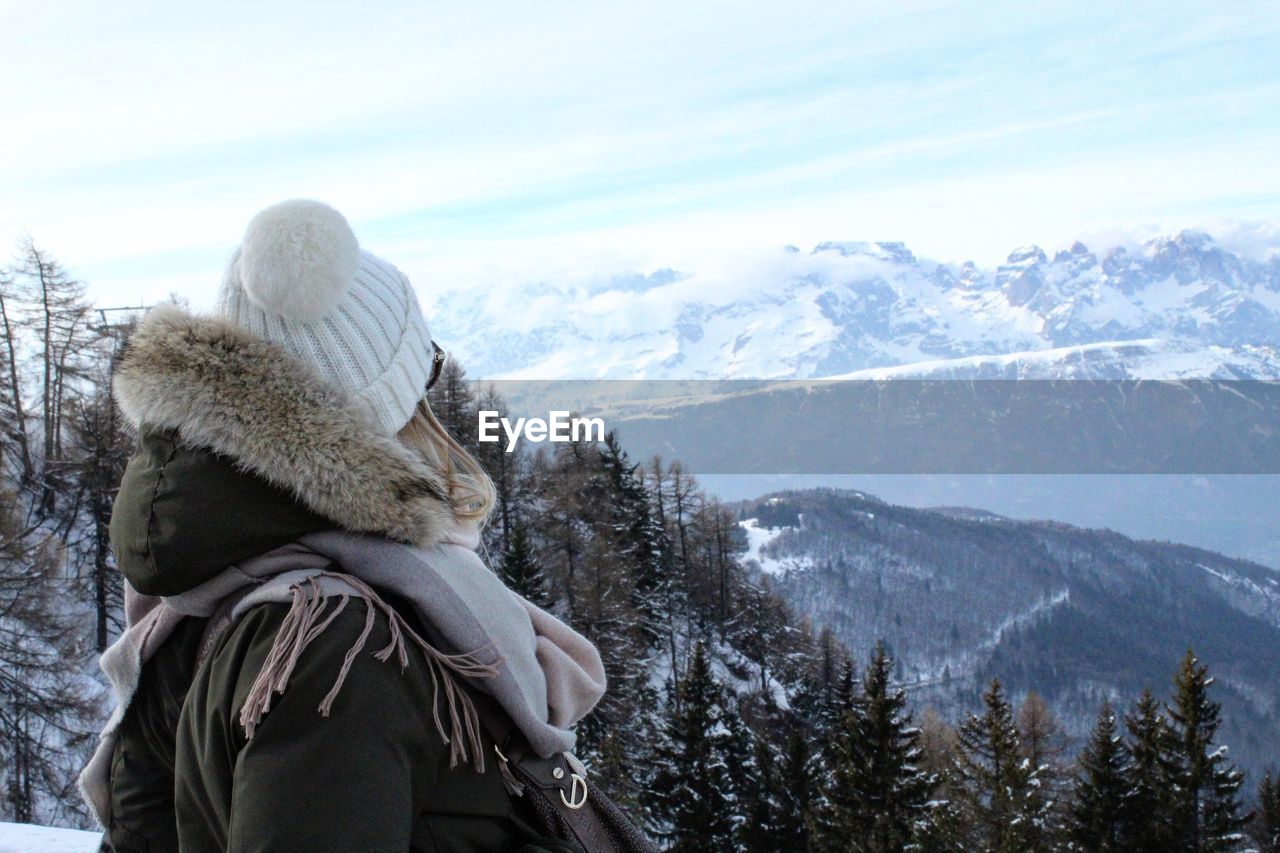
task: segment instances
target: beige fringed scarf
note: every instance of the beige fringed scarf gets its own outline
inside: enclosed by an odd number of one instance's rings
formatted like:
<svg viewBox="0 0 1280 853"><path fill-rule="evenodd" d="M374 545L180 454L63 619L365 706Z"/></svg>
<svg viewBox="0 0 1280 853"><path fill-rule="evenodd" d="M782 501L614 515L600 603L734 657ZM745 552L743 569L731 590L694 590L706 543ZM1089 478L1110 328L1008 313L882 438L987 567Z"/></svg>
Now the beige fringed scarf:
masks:
<svg viewBox="0 0 1280 853"><path fill-rule="evenodd" d="M477 713L457 681L462 678L494 698L528 740L533 750L544 757L572 750L576 737L569 727L592 709L605 690L605 677L599 654L592 644L562 622L509 590L471 549L465 532L426 549L337 530L306 535L299 542L230 568L199 587L165 599L128 592L129 629L102 655L101 664L112 684L118 704L93 757L81 776L82 794L105 826L110 818L109 769L119 723L137 687L142 666L187 615L235 619L255 604L286 602L291 606L238 718L250 739L275 696L285 691L294 666L307 647L355 597L365 599L366 625L335 674L335 683L316 711L325 715L339 697L347 672L364 648L379 612L391 625L391 642L371 655L390 666L393 656L403 668L412 644L426 657L439 698L435 723L441 738L450 745L451 763L470 761L483 771ZM431 635L430 640L417 634L373 587L407 598ZM235 601L228 613L218 614L227 601ZM448 720L438 716L442 705Z"/></svg>
<svg viewBox="0 0 1280 853"><path fill-rule="evenodd" d="M435 648L406 624L399 613L358 577L348 574L324 571L298 583L291 578L271 582L276 590L286 582L292 603L266 659L251 688L238 717L250 741L262 719L270 709L273 695L284 693L302 651L346 608L352 594L340 591L337 605L329 608L326 600L335 594L321 586L321 581L331 580L348 587L365 602L366 620L362 631L345 656L333 685L316 710L327 718L356 657L365 647L380 611L388 621L391 636L388 645L372 655L383 663L396 654L401 671L408 667L408 637L423 652L436 693L442 688L450 726L447 732L440 718L438 705L433 707L434 723L443 741L450 745L450 767L468 761L468 749L478 771L484 771L484 756L480 746L479 726L473 703L457 686L453 677L477 679L496 676L497 664L483 662L475 653L447 654Z"/></svg>

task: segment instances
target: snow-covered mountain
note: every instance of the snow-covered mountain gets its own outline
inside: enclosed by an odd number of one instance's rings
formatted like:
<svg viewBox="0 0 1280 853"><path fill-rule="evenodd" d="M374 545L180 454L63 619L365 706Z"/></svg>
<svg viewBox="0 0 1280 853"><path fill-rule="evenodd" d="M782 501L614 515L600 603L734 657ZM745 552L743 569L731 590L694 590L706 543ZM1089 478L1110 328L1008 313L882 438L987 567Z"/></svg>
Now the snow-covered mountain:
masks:
<svg viewBox="0 0 1280 853"><path fill-rule="evenodd" d="M1017 249L996 269L933 262L916 257L903 243L826 242L806 254L793 246L706 272L661 270L649 275L620 276L594 286L541 283L512 289L445 292L430 309L436 334L476 378L604 378L687 379L831 377L879 368L928 364L928 375L1123 378L1280 378L1280 246L1264 259L1237 256L1200 231L1185 231L1174 237L1155 239L1134 250L1114 248L1100 257L1079 242L1051 257L1035 245Z"/></svg>

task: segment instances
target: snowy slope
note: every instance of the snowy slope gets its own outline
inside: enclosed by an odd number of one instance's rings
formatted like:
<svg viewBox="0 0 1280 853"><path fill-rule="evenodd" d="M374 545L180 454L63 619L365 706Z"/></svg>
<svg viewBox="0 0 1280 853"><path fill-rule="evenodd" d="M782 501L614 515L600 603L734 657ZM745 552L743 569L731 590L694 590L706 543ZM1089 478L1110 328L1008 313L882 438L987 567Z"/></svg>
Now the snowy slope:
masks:
<svg viewBox="0 0 1280 853"><path fill-rule="evenodd" d="M798 529L790 527L773 528L760 526L757 518L742 520L739 525L747 536L748 549L742 560L767 574L783 578L791 571L802 571L813 566L812 560L807 557L779 559L771 555L773 550L770 546L788 531Z"/></svg>
<svg viewBox="0 0 1280 853"><path fill-rule="evenodd" d="M98 849L102 833L10 823L0 823L0 853L92 853Z"/></svg>
<svg viewBox="0 0 1280 853"><path fill-rule="evenodd" d="M1202 232L1189 231L1149 242L1139 250L1114 249L1099 257L1079 243L1051 258L1036 246L1018 248L996 270L922 260L900 243L822 243L806 254L792 247L760 256L739 258L714 271L660 271L589 284L542 284L442 294L430 308L434 330L476 378L811 378L927 362L956 375L999 368L1017 376L1023 369L1060 377L1276 377L1280 369L1280 252L1261 260L1236 256ZM1001 365L989 356L1012 356Z"/></svg>
<svg viewBox="0 0 1280 853"><path fill-rule="evenodd" d="M829 378L861 380L912 379L1133 379L1156 380L1198 379L1257 379L1280 380L1280 347L1252 345L1229 347L1199 344L1183 339L1146 339L1118 342L1094 343L1032 351L925 361L888 367L868 368Z"/></svg>

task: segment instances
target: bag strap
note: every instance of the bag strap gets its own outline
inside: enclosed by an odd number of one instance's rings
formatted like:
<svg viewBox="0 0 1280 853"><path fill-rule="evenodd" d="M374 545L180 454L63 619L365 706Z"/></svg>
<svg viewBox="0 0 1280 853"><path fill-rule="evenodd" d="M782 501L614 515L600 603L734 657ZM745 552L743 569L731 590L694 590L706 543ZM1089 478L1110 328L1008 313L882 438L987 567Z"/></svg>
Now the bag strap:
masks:
<svg viewBox="0 0 1280 853"><path fill-rule="evenodd" d="M626 817L588 780L585 766L569 753L560 753L545 759L534 754L510 717L491 696L469 687L475 696L475 706L481 723L493 738L500 771L511 795L526 797L548 829L568 840L574 840L590 853L623 853L640 848L628 843L631 834L641 837L631 826L616 826L619 817L626 824ZM612 808L601 808L602 799Z"/></svg>

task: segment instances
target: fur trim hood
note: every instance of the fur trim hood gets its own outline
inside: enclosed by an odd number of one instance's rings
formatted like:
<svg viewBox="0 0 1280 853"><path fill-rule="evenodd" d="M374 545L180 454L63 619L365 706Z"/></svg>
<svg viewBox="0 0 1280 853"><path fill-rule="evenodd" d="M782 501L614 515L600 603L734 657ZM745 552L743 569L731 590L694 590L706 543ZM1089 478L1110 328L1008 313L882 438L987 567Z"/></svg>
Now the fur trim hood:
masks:
<svg viewBox="0 0 1280 853"><path fill-rule="evenodd" d="M454 524L445 476L393 437L382 434L342 390L325 381L308 364L224 318L193 315L176 306L164 305L151 310L132 334L115 368L114 393L121 412L134 429L174 430L183 446L210 450L233 461L236 467L288 492L306 508L348 530L381 535L422 547L443 541Z"/></svg>

